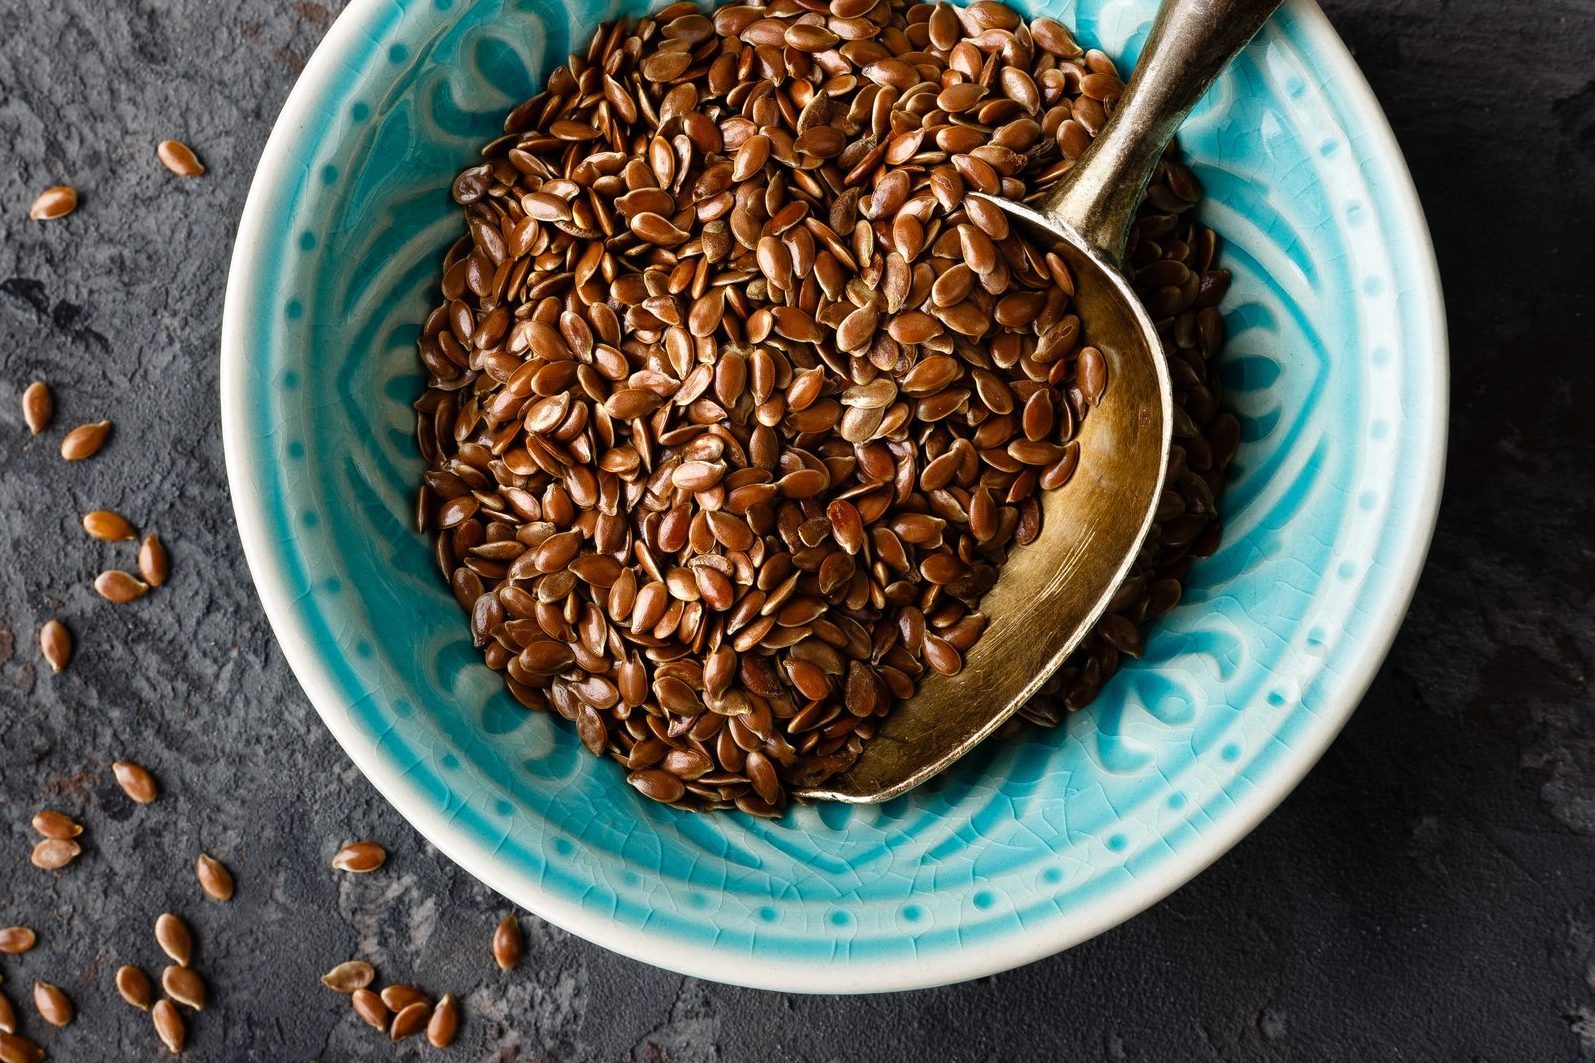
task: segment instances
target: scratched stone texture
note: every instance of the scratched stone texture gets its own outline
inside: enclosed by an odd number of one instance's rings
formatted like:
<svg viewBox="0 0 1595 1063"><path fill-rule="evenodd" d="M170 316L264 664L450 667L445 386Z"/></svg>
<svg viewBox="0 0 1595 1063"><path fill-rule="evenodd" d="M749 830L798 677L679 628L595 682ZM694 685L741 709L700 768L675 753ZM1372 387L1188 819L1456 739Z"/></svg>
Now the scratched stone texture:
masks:
<svg viewBox="0 0 1595 1063"><path fill-rule="evenodd" d="M147 1018L116 999L109 975L123 961L159 970L150 923L168 908L190 917L213 1003L190 1024L193 1059L334 1062L431 1055L415 1042L396 1051L316 981L320 971L353 954L372 958L387 977L462 996L466 1017L454 1058L533 1061L1304 1060L1595 1060L1595 720L1587 675L1595 648L1595 369L1589 322L1595 255L1595 7L1586 0L1333 0L1325 5L1387 108L1427 209L1445 282L1455 363L1449 477L1439 532L1409 621L1359 713L1317 769L1273 817L1214 868L1146 914L1064 955L979 983L890 997L814 998L742 990L680 977L619 958L526 916L528 961L504 976L487 959L487 937L507 906L425 845L356 772L321 725L274 646L239 553L219 441L216 351L226 265L251 170L285 94L336 11L311 0L61 0L9 10L0 44L0 546L0 925L26 921L41 934L31 954L0 958L5 991L20 1003L36 977L61 984L78 1004L79 1020L56 1032L23 1007L25 1025L61 1060L152 1060L157 1050ZM112 609L87 584L106 563L131 564L131 548L89 543L76 520L95 507L115 508L168 539L174 560L170 585L137 605ZM15 395L37 374L57 388L57 427L110 416L118 427L101 457L70 467L22 430ZM48 804L86 821L85 856L58 877L30 868L28 815ZM55 614L79 631L79 657L64 677L41 675L35 626ZM30 223L25 207L42 187L65 179L84 190L80 216L67 228ZM326 862L341 840L378 838L394 852L382 875L334 876ZM158 805L134 807L111 782L107 763L121 755L147 762L166 790ZM232 905L202 902L190 870L201 847L222 856L241 883ZM167 135L194 143L212 172L184 183L158 170L151 149Z"/></svg>

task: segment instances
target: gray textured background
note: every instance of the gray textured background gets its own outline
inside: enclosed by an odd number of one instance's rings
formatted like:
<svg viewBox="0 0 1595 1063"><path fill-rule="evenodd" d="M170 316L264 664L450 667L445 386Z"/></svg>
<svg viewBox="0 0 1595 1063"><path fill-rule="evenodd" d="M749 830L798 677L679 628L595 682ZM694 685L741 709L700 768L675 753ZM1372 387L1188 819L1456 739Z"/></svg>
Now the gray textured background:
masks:
<svg viewBox="0 0 1595 1063"><path fill-rule="evenodd" d="M194 1058L349 1061L394 1054L315 979L326 966L356 953L376 959L385 976L463 995L467 1019L454 1058L509 1060L1397 1060L1595 1060L1595 726L1587 675L1595 644L1591 498L1595 498L1595 373L1588 321L1595 253L1595 5L1588 0L1334 0L1326 5L1384 103L1417 177L1446 279L1454 362L1451 466L1440 530L1410 619L1359 714L1296 795L1217 866L1150 912L1062 956L971 985L904 995L853 999L780 996L685 979L608 954L528 917L529 960L502 978L488 965L486 939L506 906L427 847L357 774L316 718L274 646L238 552L219 443L216 348L227 259L251 170L282 100L334 13L309 0L59 0L6 13L0 46L0 544L8 556L0 594L0 924L26 920L42 934L35 951L0 963L13 999L38 977L64 985L82 1016L62 1032L27 1018L57 1060L155 1059L149 1022L113 997L109 972L129 960L156 967L150 921L168 906L191 917L215 1003L191 1025ZM99 505L121 510L171 543L174 575L167 588L130 607L107 607L87 587L94 571L133 552L87 542L76 518ZM88 822L85 857L58 877L28 867L28 813L48 803ZM64 677L41 677L33 633L54 612L80 632L79 658ZM38 373L58 390L57 432L35 441L22 432L14 395ZM148 762L166 787L160 804L135 809L110 782L107 762L123 754ZM61 427L104 416L118 427L99 459L67 467L54 455ZM383 875L333 876L325 862L342 839L379 838L395 853ZM200 846L218 852L238 873L239 899L226 907L200 900L190 868ZM194 143L212 172L184 183L159 170L151 148L167 135ZM61 179L84 190L78 215L47 226L25 218L34 194Z"/></svg>

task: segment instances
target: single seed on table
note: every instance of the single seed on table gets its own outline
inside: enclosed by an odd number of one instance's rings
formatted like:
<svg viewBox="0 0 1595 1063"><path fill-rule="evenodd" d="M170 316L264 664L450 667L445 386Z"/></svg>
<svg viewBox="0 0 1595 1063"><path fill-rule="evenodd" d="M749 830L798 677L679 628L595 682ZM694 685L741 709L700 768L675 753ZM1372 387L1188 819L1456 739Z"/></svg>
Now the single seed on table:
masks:
<svg viewBox="0 0 1595 1063"><path fill-rule="evenodd" d="M156 150L158 158L165 167L176 175L187 177L197 176L205 173L205 168L191 148L181 141L169 139L159 143Z"/></svg>
<svg viewBox="0 0 1595 1063"><path fill-rule="evenodd" d="M431 1006L423 1001L418 1001L400 1009L393 1018L389 1033L392 1041L397 1042L419 1033L427 1027L432 1011Z"/></svg>
<svg viewBox="0 0 1595 1063"><path fill-rule="evenodd" d="M496 927L492 937L492 955L499 968L506 971L518 965L523 957L524 949L524 942L521 928L517 917L512 914L504 917Z"/></svg>
<svg viewBox="0 0 1595 1063"><path fill-rule="evenodd" d="M452 993L446 993L439 1001L428 1022L426 1029L427 1040L434 1048L445 1048L452 1044L457 1032L459 1023L459 1009L457 1001Z"/></svg>
<svg viewBox="0 0 1595 1063"><path fill-rule="evenodd" d="M339 993L348 994L370 986L375 978L375 970L369 963L357 960L351 960L338 964L321 977L322 984Z"/></svg>
<svg viewBox="0 0 1595 1063"><path fill-rule="evenodd" d="M144 581L153 587L163 585L169 573L169 557L166 549L156 533L149 533L144 537L139 550L137 564Z"/></svg>
<svg viewBox="0 0 1595 1063"><path fill-rule="evenodd" d="M162 988L168 998L197 1012L204 1010L205 1000L205 990L203 981L197 973L184 966L169 965L162 972Z"/></svg>
<svg viewBox="0 0 1595 1063"><path fill-rule="evenodd" d="M34 381L27 386L23 393L21 402L24 421L31 434L36 435L40 434L48 424L52 417L54 408L53 396L47 384L42 381Z"/></svg>
<svg viewBox="0 0 1595 1063"><path fill-rule="evenodd" d="M45 870L60 870L80 856L81 848L77 841L48 838L37 843L32 850L31 859L33 866Z"/></svg>
<svg viewBox="0 0 1595 1063"><path fill-rule="evenodd" d="M126 761L117 761L112 764L113 774L119 786L130 799L139 804L148 804L154 802L158 795L158 787L152 774L144 767L135 763Z"/></svg>
<svg viewBox="0 0 1595 1063"><path fill-rule="evenodd" d="M123 965L115 972L115 984L120 997L130 1005L141 1010L149 1011L154 1001L154 989L150 978L138 967L131 965Z"/></svg>
<svg viewBox="0 0 1595 1063"><path fill-rule="evenodd" d="M204 893L213 900L224 902L230 901L234 895L235 887L233 876L226 866L207 853L201 852L196 860L196 877Z"/></svg>
<svg viewBox="0 0 1595 1063"><path fill-rule="evenodd" d="M34 985L33 1000L35 1008L44 1021L57 1027L63 1027L69 1024L74 1016L74 1009L69 997L58 987L45 981L36 981Z"/></svg>
<svg viewBox="0 0 1595 1063"><path fill-rule="evenodd" d="M70 215L76 208L79 199L74 187L62 185L49 187L38 196L30 207L29 216L34 220L54 220Z"/></svg>
<svg viewBox="0 0 1595 1063"><path fill-rule="evenodd" d="M402 984L395 984L384 987L380 993L381 1000L388 1009L396 1013L416 1003L424 1003L430 1005L430 999L424 992L413 986Z"/></svg>
<svg viewBox="0 0 1595 1063"><path fill-rule="evenodd" d="M181 918L169 912L158 916L154 926L154 932L157 943L161 948L176 964L187 967L192 957L193 947L192 935L187 925Z"/></svg>
<svg viewBox="0 0 1595 1063"><path fill-rule="evenodd" d="M109 542L130 540L136 538L136 531L130 521L120 514L109 510L96 510L85 514L82 520L83 529L94 539Z"/></svg>
<svg viewBox="0 0 1595 1063"><path fill-rule="evenodd" d="M46 1058L44 1051L33 1042L24 1037L11 1032L0 1032L0 1063L39 1063Z"/></svg>
<svg viewBox="0 0 1595 1063"><path fill-rule="evenodd" d="M73 640L69 629L59 620L51 619L42 626L40 632L40 646L42 654L54 673L58 674L63 671L70 661L73 651Z"/></svg>
<svg viewBox="0 0 1595 1063"><path fill-rule="evenodd" d="M35 831L46 838L61 840L71 839L81 835L83 829L81 825L63 813L55 810L46 809L38 812L32 817L32 825Z"/></svg>
<svg viewBox="0 0 1595 1063"><path fill-rule="evenodd" d="M62 440L60 451L62 458L69 461L83 460L93 456L102 448L111 428L111 422L106 420L78 426L69 431Z"/></svg>
<svg viewBox="0 0 1595 1063"><path fill-rule="evenodd" d="M375 1029L381 1031L387 1031L390 1014L378 993L366 988L358 988L351 995L351 1004L358 1017Z"/></svg>
<svg viewBox="0 0 1595 1063"><path fill-rule="evenodd" d="M186 1040L186 1026L178 1009L170 1000L163 999L156 1002L152 1008L152 1021L158 1036L171 1054L182 1053Z"/></svg>
<svg viewBox="0 0 1595 1063"><path fill-rule="evenodd" d="M143 596L150 586L123 570L112 569L102 572L94 579L94 588L101 597L116 604L127 604Z"/></svg>
<svg viewBox="0 0 1595 1063"><path fill-rule="evenodd" d="M15 1034L18 1024L15 1009L9 998L4 993L0 991L0 1033Z"/></svg>
<svg viewBox="0 0 1595 1063"><path fill-rule="evenodd" d="M24 926L12 926L0 929L0 953L15 955L25 953L35 946L37 939L36 931Z"/></svg>
<svg viewBox="0 0 1595 1063"><path fill-rule="evenodd" d="M332 859L331 866L336 869L353 873L368 873L376 870L382 866L386 859L386 851L379 844L368 841L359 841L345 844Z"/></svg>

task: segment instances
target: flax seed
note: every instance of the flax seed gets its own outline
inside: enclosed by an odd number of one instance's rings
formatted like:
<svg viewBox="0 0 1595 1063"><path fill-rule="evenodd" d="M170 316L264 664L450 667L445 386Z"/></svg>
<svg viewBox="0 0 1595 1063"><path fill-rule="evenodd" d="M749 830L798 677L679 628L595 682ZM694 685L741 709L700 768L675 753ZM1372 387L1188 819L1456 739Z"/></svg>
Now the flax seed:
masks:
<svg viewBox="0 0 1595 1063"><path fill-rule="evenodd" d="M982 0L965 7L835 0L827 11L733 5L708 16L675 4L641 25L605 28L575 70L562 67L453 186L469 233L446 258L441 298L417 345L428 388L418 404L427 472L417 511L478 647L521 705L559 712L591 752L616 758L642 796L695 808L779 815L789 787L845 769L887 714L929 674L959 673L987 624L978 606L1011 552L1041 534L1043 493L1067 485L1082 459L1076 433L1113 384L1076 306L1069 267L968 190L1024 197L1052 181L1090 146L1125 84L1108 56L1082 50L1064 26ZM1212 236L1188 219L1201 186L1171 153L1155 175L1132 236L1131 280L1170 341L1179 449L1168 506L1113 611L1025 713L1051 724L1095 694L1137 642L1125 625L1172 606L1188 557L1217 546L1213 509L1240 434L1209 365L1225 332L1216 304L1227 288Z"/></svg>

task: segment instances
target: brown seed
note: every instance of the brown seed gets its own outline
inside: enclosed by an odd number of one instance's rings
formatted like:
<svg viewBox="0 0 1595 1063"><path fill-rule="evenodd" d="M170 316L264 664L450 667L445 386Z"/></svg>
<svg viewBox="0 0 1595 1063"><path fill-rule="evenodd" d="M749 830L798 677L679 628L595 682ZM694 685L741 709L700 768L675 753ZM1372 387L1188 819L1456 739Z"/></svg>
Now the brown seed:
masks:
<svg viewBox="0 0 1595 1063"><path fill-rule="evenodd" d="M665 803L672 803L681 799L685 792L685 787L681 780L666 772L658 770L633 771L626 780L640 792L651 799Z"/></svg>
<svg viewBox="0 0 1595 1063"><path fill-rule="evenodd" d="M150 586L123 570L112 569L102 572L94 580L94 590L107 600L119 604L126 604L144 596Z"/></svg>
<svg viewBox="0 0 1595 1063"><path fill-rule="evenodd" d="M988 624L978 606L1012 548L1042 534L1042 494L1067 482L1082 461L1076 433L1110 382L1097 370L1091 314L1079 315L1071 270L969 189L1023 199L1057 177L1103 129L1124 82L1105 54L1084 52L1061 25L982 0L964 6L836 0L826 5L726 6L707 16L682 8L639 30L607 29L587 57L552 73L547 94L516 109L501 140L454 182L470 235L444 256L442 290L417 347L429 385L419 404L418 440L427 468L419 515L484 657L521 705L558 711L592 753L616 757L644 796L696 809L779 815L789 780L814 781L845 767L925 674L960 671ZM1170 487L1154 534L1108 615L1024 716L1050 725L1097 694L1140 636L1135 624L1178 601L1178 581L1162 578L1217 547L1216 496L1240 438L1210 364L1224 337L1218 305L1228 287L1214 237L1192 219L1201 186L1172 153L1160 165L1135 223L1131 276L1163 332L1180 399Z"/></svg>
<svg viewBox="0 0 1595 1063"><path fill-rule="evenodd" d="M63 1027L72 1022L74 1015L74 1009L69 997L58 987L45 981L35 981L33 992L33 1000L36 1011L45 1022L57 1027Z"/></svg>
<svg viewBox="0 0 1595 1063"><path fill-rule="evenodd" d="M168 998L197 1012L204 1009L206 995L203 981L197 973L186 967L170 965L162 971L162 988Z"/></svg>
<svg viewBox="0 0 1595 1063"><path fill-rule="evenodd" d="M224 902L230 901L234 897L235 887L233 876L226 866L207 853L200 853L196 861L196 877L204 893L213 900Z"/></svg>
<svg viewBox="0 0 1595 1063"><path fill-rule="evenodd" d="M113 774L118 784L131 800L140 804L148 804L154 802L158 795L158 787L152 774L144 767L135 763L126 761L117 761L112 764Z"/></svg>
<svg viewBox="0 0 1595 1063"><path fill-rule="evenodd" d="M9 998L4 993L0 991L0 1033L7 1034L15 1034L18 1027L18 1021L15 1009Z"/></svg>
<svg viewBox="0 0 1595 1063"><path fill-rule="evenodd" d="M69 461L83 460L93 456L102 448L111 428L111 422L107 420L81 425L72 429L63 438L60 448L62 458Z"/></svg>
<svg viewBox="0 0 1595 1063"><path fill-rule="evenodd" d="M459 1024L459 1007L456 999L452 993L446 993L439 1001L427 1024L426 1033L429 1044L437 1048L445 1048L452 1044L456 1036Z"/></svg>
<svg viewBox="0 0 1595 1063"><path fill-rule="evenodd" d="M192 956L193 948L192 934L186 923L179 917L169 912L159 916L154 925L154 932L157 943L161 948L176 964L187 967Z"/></svg>
<svg viewBox="0 0 1595 1063"><path fill-rule="evenodd" d="M45 1053L40 1047L26 1038L11 1032L0 1032L0 1063L38 1063L45 1059Z"/></svg>
<svg viewBox="0 0 1595 1063"><path fill-rule="evenodd" d="M500 970L508 970L517 966L523 957L524 943L520 923L515 915L507 915L499 922L492 936L492 955Z"/></svg>
<svg viewBox="0 0 1595 1063"><path fill-rule="evenodd" d="M154 989L151 980L140 968L130 965L123 965L115 972L115 985L120 996L130 1005L141 1010L149 1011L154 1001Z"/></svg>
<svg viewBox="0 0 1595 1063"><path fill-rule="evenodd" d="M51 619L41 627L39 639L42 654L54 673L58 674L63 671L71 659L73 652L73 640L69 629L59 620Z"/></svg>
<svg viewBox="0 0 1595 1063"><path fill-rule="evenodd" d="M36 943L36 934L32 929L22 926L11 926L0 930L0 953L15 955L24 953L33 948Z"/></svg>
<svg viewBox="0 0 1595 1063"><path fill-rule="evenodd" d="M167 169L180 176L191 177L203 174L205 169L191 148L180 141L168 139L159 143L156 150L158 158Z"/></svg>
<svg viewBox="0 0 1595 1063"><path fill-rule="evenodd" d="M33 381L23 392L21 403L25 425L33 436L40 434L49 423L53 415L54 407L53 396L47 384L41 381Z"/></svg>
<svg viewBox="0 0 1595 1063"><path fill-rule="evenodd" d="M62 812L46 809L38 812L32 817L32 825L35 831L44 837L50 839L64 840L78 837L82 832L83 827Z"/></svg>
<svg viewBox="0 0 1595 1063"><path fill-rule="evenodd" d="M356 1014L371 1027L380 1031L386 1031L390 1015L389 1010L377 993L367 988L354 989L351 995L351 1004Z"/></svg>
<svg viewBox="0 0 1595 1063"><path fill-rule="evenodd" d="M73 212L77 208L78 198L76 190L70 186L61 185L48 188L37 197L30 208L29 215L33 220L52 220L61 218Z"/></svg>
<svg viewBox="0 0 1595 1063"><path fill-rule="evenodd" d="M1101 351L1091 345L1081 349L1078 357L1077 378L1079 386L1088 403L1095 405L1099 403L1106 388L1107 378L1107 367L1106 360Z"/></svg>
<svg viewBox="0 0 1595 1063"><path fill-rule="evenodd" d="M427 1027L432 1011L431 1006L423 1001L417 1001L401 1009L393 1017L390 1029L390 1040L397 1042L419 1033Z"/></svg>
<svg viewBox="0 0 1595 1063"><path fill-rule="evenodd" d="M130 540L136 537L136 532L132 524L120 514L107 510L97 510L87 513L83 518L82 523L85 531L94 539L109 542Z"/></svg>
<svg viewBox="0 0 1595 1063"><path fill-rule="evenodd" d="M146 535L141 544L138 555L138 567L141 575L146 583L153 587L163 585L169 573L169 557L166 549L155 532Z"/></svg>
<svg viewBox="0 0 1595 1063"><path fill-rule="evenodd" d="M32 850L31 863L37 868L45 870L59 870L77 858L81 852L81 848L77 841L48 838L37 843Z"/></svg>
<svg viewBox="0 0 1595 1063"><path fill-rule="evenodd" d="M425 1003L430 1006L429 998L420 990L413 986L401 984L395 984L383 988L380 995L383 1003L391 1011L397 1013L416 1003Z"/></svg>
<svg viewBox="0 0 1595 1063"><path fill-rule="evenodd" d="M324 985L336 992L347 994L369 987L375 979L375 969L367 962L356 960L350 960L337 965L323 975L320 979Z"/></svg>
<svg viewBox="0 0 1595 1063"><path fill-rule="evenodd" d="M162 999L152 1006L152 1020L158 1036L171 1054L182 1053L186 1040L186 1026L175 1004L168 1000Z"/></svg>
<svg viewBox="0 0 1595 1063"><path fill-rule="evenodd" d="M377 843L368 841L357 841L345 845L334 855L331 866L338 870L356 873L368 873L376 870L384 864L387 855L385 849Z"/></svg>

